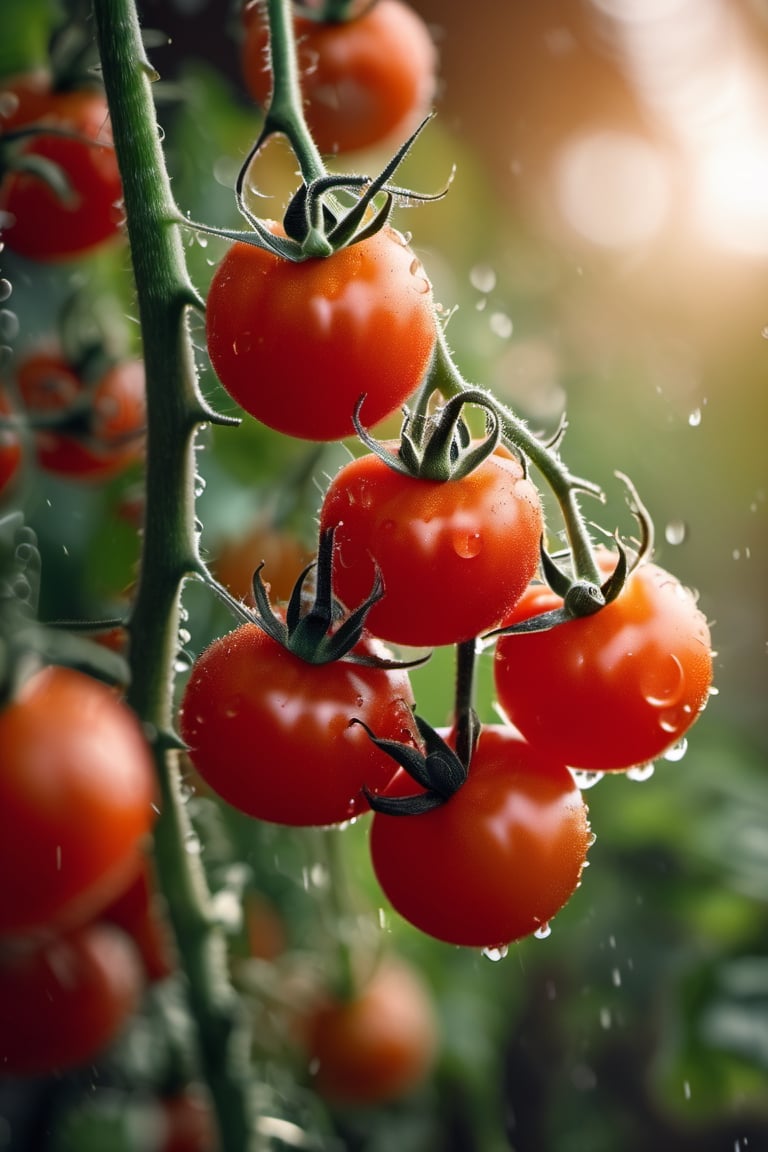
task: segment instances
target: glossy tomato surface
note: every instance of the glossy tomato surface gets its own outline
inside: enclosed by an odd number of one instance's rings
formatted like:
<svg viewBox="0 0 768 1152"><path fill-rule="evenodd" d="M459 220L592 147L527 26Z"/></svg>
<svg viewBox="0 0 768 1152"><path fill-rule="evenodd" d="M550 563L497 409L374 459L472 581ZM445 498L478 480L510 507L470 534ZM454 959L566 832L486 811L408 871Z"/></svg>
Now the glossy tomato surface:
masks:
<svg viewBox="0 0 768 1152"><path fill-rule="evenodd" d="M20 438L17 430L10 425L10 419L12 415L12 407L7 394L0 383L0 497L10 488L21 467L22 459L22 451ZM7 426L3 427L4 422L8 422Z"/></svg>
<svg viewBox="0 0 768 1152"><path fill-rule="evenodd" d="M19 145L25 155L43 158L58 166L68 188L63 197L38 174L30 171L9 171L0 185L0 213L7 214L8 222L2 229L3 239L12 250L27 258L47 261L81 256L120 234L122 187L113 143L106 99L101 91L91 88L72 91L52 91L46 75L31 75L10 80L0 86L0 134L27 126L53 127L69 135L40 132Z"/></svg>
<svg viewBox="0 0 768 1152"><path fill-rule="evenodd" d="M414 969L403 960L386 956L367 983L347 1000L329 997L314 1007L306 1024L306 1040L313 1085L321 1095L337 1103L380 1104L403 1096L423 1082L433 1067L439 1043L439 1028L430 991Z"/></svg>
<svg viewBox="0 0 768 1152"><path fill-rule="evenodd" d="M195 663L183 696L180 729L195 768L217 794L241 811L264 820L291 825L323 825L341 822L369 809L362 786L376 792L384 788L395 772L395 763L376 748L353 718L365 721L379 736L418 744L412 713L413 698L407 673L370 668L343 660L321 665L308 664L279 645L254 624L246 624L210 645Z"/></svg>
<svg viewBox="0 0 768 1152"><path fill-rule="evenodd" d="M620 770L651 761L680 742L707 702L712 679L712 655L709 627L692 594L673 576L656 565L647 562L634 571L617 599L594 615L562 624L548 631L503 637L498 640L495 661L495 680L498 699L506 715L533 744L574 767L598 771ZM505 622L512 623L560 606L561 602L547 587L531 586ZM600 562L605 575L615 566L615 558L603 552Z"/></svg>
<svg viewBox="0 0 768 1152"><path fill-rule="evenodd" d="M352 416L361 394L367 394L362 414L365 423L371 426L400 408L418 386L430 360L436 336L431 287L422 266L399 233L387 228L328 257L293 263L241 241L232 245L216 270L207 299L207 342L212 364L224 388L244 410L271 428L298 438L321 441L337 440L354 432Z"/></svg>
<svg viewBox="0 0 768 1152"><path fill-rule="evenodd" d="M428 113L435 92L436 50L423 18L401 0L380 0L367 6L362 14L344 22L324 23L296 16L295 21L301 89L304 97L307 122L318 148L325 153L342 153L377 145L391 139L394 144L402 142ZM268 52L268 32L262 4L250 2L243 11L244 31L241 54L243 78L253 98L264 107L273 87Z"/></svg>
<svg viewBox="0 0 768 1152"><path fill-rule="evenodd" d="M323 502L320 521L321 531L335 525L334 586L338 597L348 605L362 602L373 584L376 565L383 579L385 594L367 616L367 628L383 639L404 644L434 646L471 639L496 626L521 595L537 568L543 519L538 494L518 463L506 450L500 448L465 478L441 482L409 477L396 472L372 453L346 464L331 482Z"/></svg>
<svg viewBox="0 0 768 1152"><path fill-rule="evenodd" d="M61 924L79 923L95 915L123 890L138 867L138 850L154 823L156 792L153 764L143 733L133 713L104 685L79 672L52 665L33 675L0 714L0 873L13 878L0 893L0 935L23 934Z"/></svg>
<svg viewBox="0 0 768 1152"><path fill-rule="evenodd" d="M591 837L584 801L571 773L562 763L527 744L513 729L504 726L484 725L464 785L440 807L415 815L374 813L370 836L371 857L377 878L393 909L421 931L447 943L479 948L498 948L542 929L569 899L579 882ZM388 796L413 795L422 790L402 770L384 793Z"/></svg>
<svg viewBox="0 0 768 1152"><path fill-rule="evenodd" d="M0 1075L22 1076L43 1075L72 1069L95 1060L115 1038L139 1006L143 985L141 963L130 939L116 927L93 923L33 948L25 942L14 948L0 942Z"/></svg>
<svg viewBox="0 0 768 1152"><path fill-rule="evenodd" d="M57 353L42 351L30 355L19 365L18 388L31 422L41 424L41 417L61 415L65 424L37 427L34 436L35 450L40 467L56 474L77 479L99 481L120 473L143 457L146 417L144 362L132 359L122 361L109 368L99 380L87 388L73 368Z"/></svg>

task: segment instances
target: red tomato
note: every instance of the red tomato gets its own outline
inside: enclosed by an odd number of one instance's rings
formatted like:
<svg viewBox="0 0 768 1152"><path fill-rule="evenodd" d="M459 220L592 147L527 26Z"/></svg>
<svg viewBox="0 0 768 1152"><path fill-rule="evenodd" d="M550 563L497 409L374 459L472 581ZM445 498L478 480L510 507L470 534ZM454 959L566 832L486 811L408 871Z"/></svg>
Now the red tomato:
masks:
<svg viewBox="0 0 768 1152"><path fill-rule="evenodd" d="M142 967L130 939L116 928L102 924L91 924L32 948L24 944L16 948L0 945L0 1075L31 1076L60 1072L91 1062L112 1042L139 1006L142 990Z"/></svg>
<svg viewBox="0 0 768 1152"><path fill-rule="evenodd" d="M144 857L136 874L125 889L100 914L100 919L117 925L131 937L142 959L147 979L151 982L163 980L176 970L177 965L174 940L161 896L157 889L156 879L150 860Z"/></svg>
<svg viewBox="0 0 768 1152"><path fill-rule="evenodd" d="M547 631L503 637L498 640L495 662L495 682L499 701L507 716L531 743L574 767L598 771L619 770L649 762L680 741L706 704L712 679L712 655L709 629L694 597L677 579L654 564L646 563L635 570L617 599L593 615L564 623ZM531 586L504 623L510 624L561 606L561 600L546 587ZM606 576L615 566L616 557L603 552L600 563Z"/></svg>
<svg viewBox="0 0 768 1152"><path fill-rule="evenodd" d="M214 1115L207 1095L200 1086L188 1086L182 1093L165 1098L161 1104L161 1114L158 1126L159 1132L158 1152L217 1152L220 1147Z"/></svg>
<svg viewBox="0 0 768 1152"><path fill-rule="evenodd" d="M365 424L372 425L399 409L420 383L432 355L436 333L431 287L421 264L397 231L385 229L328 257L293 263L244 242L233 243L214 274L207 300L207 342L212 364L223 386L244 410L274 429L298 438L328 442L353 434L353 412L362 392L367 396L362 413Z"/></svg>
<svg viewBox="0 0 768 1152"><path fill-rule="evenodd" d="M298 537L289 531L272 526L266 519L258 519L241 536L225 540L218 549L212 565L215 576L232 595L252 606L254 602L252 581L255 569L264 564L263 576L274 602L287 601L300 574L311 560L311 554Z"/></svg>
<svg viewBox="0 0 768 1152"><path fill-rule="evenodd" d="M298 61L307 122L319 150L326 153L348 152L379 144L392 138L400 142L408 137L428 112L435 93L437 56L429 31L420 16L400 0L377 0L359 16L340 23L321 23L308 18L296 17L294 23L298 46ZM268 31L261 2L255 1L244 8L244 36L241 53L242 70L246 86L256 101L265 107L271 94L272 82L268 50Z"/></svg>
<svg viewBox="0 0 768 1152"><path fill-rule="evenodd" d="M69 194L63 198L37 174L25 171L9 171L0 185L0 212L8 215L11 221L1 229L8 248L30 259L47 260L78 257L120 234L122 187L111 134L106 97L96 89L52 92L48 78L37 74L6 82L0 91L0 134L37 123L74 133L72 137L42 133L28 138L22 146L23 154L43 157L57 165L69 185Z"/></svg>
<svg viewBox="0 0 768 1152"><path fill-rule="evenodd" d="M393 761L373 745L361 727L349 722L357 716L381 736L417 744L409 679L405 671L387 671L343 661L313 665L290 653L254 624L246 624L210 645L195 663L183 697L180 728L196 770L219 796L241 811L261 819L289 825L326 825L341 822L369 809L362 786L379 792L395 774Z"/></svg>
<svg viewBox="0 0 768 1152"><path fill-rule="evenodd" d="M2 427L3 423L12 415L12 408L6 392L0 384L0 497L10 487L21 466L22 454L20 439L16 430L10 427Z"/></svg>
<svg viewBox="0 0 768 1152"><path fill-rule="evenodd" d="M433 1067L439 1043L437 1020L430 992L413 968L401 960L385 958L367 984L347 1001L328 996L312 1010L305 1026L307 1051L314 1086L321 1095L334 1102L369 1105L384 1103L405 1095L423 1082Z"/></svg>
<svg viewBox="0 0 768 1152"><path fill-rule="evenodd" d="M543 524L539 495L515 458L500 448L465 478L443 482L413 478L394 471L373 453L349 462L334 478L325 496L320 517L321 531L335 525L334 591L343 603L360 604L372 585L377 564L386 592L365 618L368 629L382 639L417 646L434 646L467 640L493 628L518 599L537 569Z"/></svg>
<svg viewBox="0 0 768 1152"><path fill-rule="evenodd" d="M153 824L156 793L153 763L140 726L133 713L106 686L75 670L52 666L33 675L0 714L0 873L14 879L0 893L0 935L24 934L50 926L82 922L100 912L126 886L138 866L138 849Z"/></svg>
<svg viewBox="0 0 768 1152"><path fill-rule="evenodd" d="M85 410L75 426L62 428L40 428L35 431L35 448L39 464L50 472L78 479L102 480L119 473L143 457L146 416L144 366L141 360L124 360L111 367L89 391L71 366L57 353L37 352L22 362L18 372L19 391L31 417L65 411L86 400Z"/></svg>
<svg viewBox="0 0 768 1152"><path fill-rule="evenodd" d="M566 766L525 742L512 728L490 725L482 728L465 783L441 806L417 815L374 814L370 837L371 856L378 881L395 910L423 932L447 943L480 948L501 947L543 928L570 897L578 885L591 838L584 799ZM401 769L383 795L414 795L423 790Z"/></svg>

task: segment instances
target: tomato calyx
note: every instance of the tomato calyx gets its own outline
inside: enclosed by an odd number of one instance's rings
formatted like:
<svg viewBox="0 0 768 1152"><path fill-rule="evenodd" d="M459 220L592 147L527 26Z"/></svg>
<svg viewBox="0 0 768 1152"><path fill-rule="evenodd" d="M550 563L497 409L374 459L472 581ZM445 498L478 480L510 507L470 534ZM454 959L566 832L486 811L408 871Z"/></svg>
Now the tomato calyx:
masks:
<svg viewBox="0 0 768 1152"><path fill-rule="evenodd" d="M332 588L332 574L335 525L320 534L317 558L302 570L294 586L284 613L275 611L271 604L267 586L261 575L264 564L260 564L253 574L253 590L255 607L251 608L233 598L226 589L211 579L212 588L242 623L254 623L277 643L309 664L324 664L341 660L382 669L408 669L424 663L429 656L410 661L400 661L383 657L369 650L359 650L358 646L365 636L365 622L369 610L384 594L383 580L377 568L370 593L359 606L349 612L334 595ZM314 573L314 588L311 592L307 587L310 573Z"/></svg>
<svg viewBox="0 0 768 1152"><path fill-rule="evenodd" d="M433 413L406 412L401 430L399 446L395 451L372 437L361 423L360 416L366 395L361 396L353 415L353 422L359 438L382 462L394 471L414 478L442 482L462 479L479 467L498 447L501 441L501 423L491 398L479 389L471 389L453 397ZM463 406L468 403L482 407L486 413L486 434L481 440L473 440L463 414Z"/></svg>
<svg viewBox="0 0 768 1152"><path fill-rule="evenodd" d="M424 752L397 741L378 738L362 720L354 718L349 722L363 727L372 743L405 770L425 791L417 794L401 796L389 796L364 790L368 802L374 811L397 816L419 815L442 806L463 786L468 776L469 766L432 726L416 714L414 718L424 745Z"/></svg>

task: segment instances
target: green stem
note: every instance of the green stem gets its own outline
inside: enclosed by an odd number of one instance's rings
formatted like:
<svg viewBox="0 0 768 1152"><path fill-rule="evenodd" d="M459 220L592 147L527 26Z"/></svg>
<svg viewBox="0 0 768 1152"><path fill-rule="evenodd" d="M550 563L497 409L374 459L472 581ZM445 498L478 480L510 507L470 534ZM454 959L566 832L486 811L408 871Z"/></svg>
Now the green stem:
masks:
<svg viewBox="0 0 768 1152"><path fill-rule="evenodd" d="M454 720L456 731L456 753L462 764L467 768L470 764L478 727L477 717L474 708L476 664L476 641L472 639L456 645L456 676L455 687Z"/></svg>
<svg viewBox="0 0 768 1152"><path fill-rule="evenodd" d="M276 131L286 135L298 160L305 185L327 174L327 170L307 125L303 110L303 101L299 80L294 29L290 0L267 0L267 9L270 31L270 51L273 80L273 89L262 135L266 137Z"/></svg>
<svg viewBox="0 0 768 1152"><path fill-rule="evenodd" d="M559 504L573 561L574 575L599 585L602 580L594 555L588 529L577 498L577 491L582 491L602 499L602 494L598 486L572 475L557 453L536 437L522 420L489 392L488 401L497 411L502 424L503 438L510 445L520 450L543 475ZM430 372L423 389L438 389L447 400L473 387L463 377L454 360L446 341L443 326L439 323L437 345Z"/></svg>
<svg viewBox="0 0 768 1152"><path fill-rule="evenodd" d="M222 1152L242 1152L256 1147L249 1101L248 1039L245 1018L227 975L225 942L221 931L213 925L208 893L199 857L192 851L195 836L182 798L173 727L173 683L178 644L181 587L185 578L201 571L194 514L194 435L201 421L211 418L198 390L193 348L188 327L188 308L198 302L186 268L174 204L157 127L150 84L154 74L145 56L134 0L94 0L96 29L117 155L123 180L125 208L141 324L147 383L148 441L146 479L146 514L140 579L129 625L132 676L128 699L153 739L162 806L154 834L159 880L165 892L187 979L189 1004L196 1025L202 1074L209 1085L219 1124Z"/></svg>

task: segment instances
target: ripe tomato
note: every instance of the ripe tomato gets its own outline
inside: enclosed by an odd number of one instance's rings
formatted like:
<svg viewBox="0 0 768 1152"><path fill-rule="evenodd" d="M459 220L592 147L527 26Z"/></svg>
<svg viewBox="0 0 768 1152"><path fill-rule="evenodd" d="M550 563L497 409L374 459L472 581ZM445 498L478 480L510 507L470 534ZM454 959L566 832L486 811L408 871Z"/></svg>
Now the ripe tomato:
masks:
<svg viewBox="0 0 768 1152"><path fill-rule="evenodd" d="M342 153L377 145L391 138L401 143L417 126L429 110L435 92L437 56L429 31L420 16L400 0L377 0L359 16L339 23L324 23L296 16L294 23L298 47L300 83L305 102L305 115L313 138L322 153ZM241 53L243 78L252 97L264 107L270 96L272 84L268 50L268 31L262 4L255 0L243 9L244 31Z"/></svg>
<svg viewBox="0 0 768 1152"><path fill-rule="evenodd" d="M32 136L21 146L24 155L42 157L57 165L70 188L64 198L38 175L28 171L9 171L0 185L0 214L8 214L9 222L2 227L3 238L10 249L30 259L49 260L78 257L120 234L122 186L112 140L106 99L99 90L51 91L48 77L32 75L5 82L0 93L0 133L37 124L71 132L73 136L46 134Z"/></svg>
<svg viewBox="0 0 768 1152"><path fill-rule="evenodd" d="M10 427L2 427L3 423L12 415L12 407L5 391L0 384L0 497L8 489L18 472L21 465L22 455L20 439L16 430Z"/></svg>
<svg viewBox="0 0 768 1152"><path fill-rule="evenodd" d="M254 572L259 565L264 564L263 578L268 585L272 601L279 602L288 600L298 577L310 561L311 555L298 537L287 530L274 527L265 519L258 519L239 537L224 540L217 551L212 566L216 578L235 597L252 606L254 602L252 582Z"/></svg>
<svg viewBox="0 0 768 1152"><path fill-rule="evenodd" d="M51 665L32 676L0 714L0 874L15 878L0 893L0 935L23 934L47 927L82 922L98 913L126 886L138 866L138 849L153 823L156 794L153 763L138 720L108 687L77 671Z"/></svg>
<svg viewBox="0 0 768 1152"><path fill-rule="evenodd" d="M379 792L394 774L394 762L372 744L361 727L350 723L356 716L378 733L403 742L418 743L412 712L413 697L406 671L387 671L341 660L325 664L309 664L282 647L255 624L244 624L228 635L213 642L195 663L182 700L180 729L194 767L217 794L239 810L263 820L292 825L325 825L342 822L368 809L362 786Z"/></svg>
<svg viewBox="0 0 768 1152"><path fill-rule="evenodd" d="M369 846L377 879L396 912L425 933L445 942L478 948L501 947L544 927L577 888L590 840L587 812L581 793L565 765L527 743L510 727L489 725L482 728L465 783L441 806L417 815L373 814ZM384 792L384 796L411 795L422 791L402 769Z"/></svg>
<svg viewBox="0 0 768 1152"><path fill-rule="evenodd" d="M499 701L507 716L534 745L574 767L599 771L621 770L653 760L681 740L707 702L712 676L712 655L709 629L694 597L677 579L654 564L641 564L632 574L618 598L596 614L564 623L546 631L500 637L495 654L495 682ZM546 587L531 586L504 623L510 624L561 606L561 600ZM616 557L604 551L599 562L606 575L615 567Z"/></svg>
<svg viewBox="0 0 768 1152"><path fill-rule="evenodd" d="M36 455L41 466L50 472L74 478L99 481L120 473L143 456L146 417L144 368L141 360L124 360L111 367L91 389L87 388L70 365L56 352L36 352L22 362L18 372L18 388L30 417L66 412L79 404L86 404L82 414L69 426L36 429L34 439Z"/></svg>
<svg viewBox="0 0 768 1152"><path fill-rule="evenodd" d="M401 1097L423 1082L433 1066L439 1043L437 1020L430 992L415 970L404 961L390 957L383 960L367 984L347 1001L328 996L312 1009L305 1024L305 1041L314 1086L321 1095L336 1103L376 1105Z"/></svg>
<svg viewBox="0 0 768 1152"><path fill-rule="evenodd" d="M127 886L100 914L99 919L117 925L130 936L142 959L147 980L151 982L161 981L174 972L177 966L174 940L163 902L157 887L154 871L150 859L142 857L138 870Z"/></svg>
<svg viewBox="0 0 768 1152"><path fill-rule="evenodd" d="M161 1100L157 1126L158 1131L157 1152L218 1152L220 1147L215 1120L210 1102L202 1086L189 1085L181 1092Z"/></svg>
<svg viewBox="0 0 768 1152"><path fill-rule="evenodd" d="M207 342L212 364L223 386L244 410L274 429L298 438L327 442L353 434L353 412L362 392L367 395L362 415L369 426L399 409L420 383L432 355L436 334L431 287L421 265L398 232L387 228L328 257L293 263L241 241L232 245L214 274L207 300Z"/></svg>
<svg viewBox="0 0 768 1152"><path fill-rule="evenodd" d="M14 947L0 944L0 1075L32 1076L64 1071L93 1061L115 1038L138 1007L142 991L142 966L130 939L118 929L105 924L91 924L32 948L26 942Z"/></svg>
<svg viewBox="0 0 768 1152"><path fill-rule="evenodd" d="M373 453L349 462L335 477L326 494L320 514L321 531L335 525L334 586L339 599L348 604L360 603L372 585L376 564L383 579L385 594L368 613L367 628L382 639L410 645L434 646L467 640L493 628L521 595L537 568L543 523L539 496L534 486L524 475L520 463L501 447L465 478L440 482L398 474Z"/></svg>

